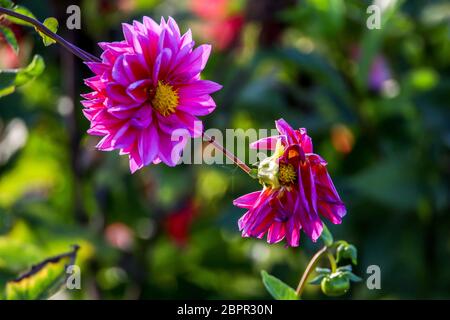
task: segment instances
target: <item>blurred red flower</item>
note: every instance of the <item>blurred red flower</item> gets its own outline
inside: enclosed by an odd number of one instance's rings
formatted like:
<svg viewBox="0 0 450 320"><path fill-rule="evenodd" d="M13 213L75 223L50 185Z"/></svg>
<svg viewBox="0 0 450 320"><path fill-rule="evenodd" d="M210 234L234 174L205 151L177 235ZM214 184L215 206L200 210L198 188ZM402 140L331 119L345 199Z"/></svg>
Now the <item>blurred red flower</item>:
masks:
<svg viewBox="0 0 450 320"><path fill-rule="evenodd" d="M230 10L233 5L234 0L191 0L191 9L193 13L199 17L202 21L200 28L202 33L206 39L212 42L217 49L222 50L227 49L237 41L244 23L244 16L240 11Z"/></svg>
<svg viewBox="0 0 450 320"><path fill-rule="evenodd" d="M173 242L179 246L183 247L187 245L189 238L189 234L190 228L194 219L198 212L198 205L193 199L189 199L182 207L177 209L168 215L164 222L164 226L168 235Z"/></svg>

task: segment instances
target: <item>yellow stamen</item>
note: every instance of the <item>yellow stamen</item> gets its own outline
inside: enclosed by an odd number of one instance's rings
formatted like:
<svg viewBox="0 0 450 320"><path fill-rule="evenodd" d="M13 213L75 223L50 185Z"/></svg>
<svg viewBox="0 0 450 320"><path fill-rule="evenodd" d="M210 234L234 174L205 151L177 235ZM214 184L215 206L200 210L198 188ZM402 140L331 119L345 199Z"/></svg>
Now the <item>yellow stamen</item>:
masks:
<svg viewBox="0 0 450 320"><path fill-rule="evenodd" d="M177 90L170 85L166 84L159 80L153 98L151 102L154 109L158 111L162 116L167 116L175 112L176 107L177 107L179 102L179 98Z"/></svg>
<svg viewBox="0 0 450 320"><path fill-rule="evenodd" d="M294 166L291 164L285 164L281 163L279 166L279 174L278 178L281 184L284 185L289 185L294 183L297 177Z"/></svg>

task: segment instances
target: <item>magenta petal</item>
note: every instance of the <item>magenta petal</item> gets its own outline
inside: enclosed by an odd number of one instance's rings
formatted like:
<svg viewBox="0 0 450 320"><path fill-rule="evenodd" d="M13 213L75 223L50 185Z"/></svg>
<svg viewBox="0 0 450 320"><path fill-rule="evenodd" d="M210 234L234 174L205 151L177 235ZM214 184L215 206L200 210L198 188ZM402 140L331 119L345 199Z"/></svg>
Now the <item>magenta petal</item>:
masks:
<svg viewBox="0 0 450 320"><path fill-rule="evenodd" d="M154 21L154 20L147 16L144 16L143 19L143 23L147 30L152 31L157 34L158 34L161 32L161 28L159 24Z"/></svg>
<svg viewBox="0 0 450 320"><path fill-rule="evenodd" d="M151 81L147 79L143 80L141 80L134 82L127 87L126 92L128 95L130 97L135 101L139 103L144 103L147 99L148 101L149 90L151 83Z"/></svg>
<svg viewBox="0 0 450 320"><path fill-rule="evenodd" d="M276 127L279 132L283 135L286 136L288 144L291 144L298 143L295 131L293 129L284 119L280 119L276 121L275 120Z"/></svg>
<svg viewBox="0 0 450 320"><path fill-rule="evenodd" d="M177 112L176 115L178 117L180 125L179 127L187 129L190 134L191 138L197 138L202 136L203 132L203 123L194 116L188 113L184 112Z"/></svg>
<svg viewBox="0 0 450 320"><path fill-rule="evenodd" d="M125 87L127 87L129 83L133 82L133 79L130 79L124 65L124 55L120 55L117 59L114 64L112 71L112 77L114 81L121 85Z"/></svg>
<svg viewBox="0 0 450 320"><path fill-rule="evenodd" d="M141 129L141 130L146 128L151 124L153 120L152 109L150 105L148 104L143 104L143 105L139 107L131 117L130 116L129 122L134 128Z"/></svg>
<svg viewBox="0 0 450 320"><path fill-rule="evenodd" d="M254 205L261 193L261 191L257 191L245 195L238 198L233 201L233 204L238 207L248 209L252 207Z"/></svg>
<svg viewBox="0 0 450 320"><path fill-rule="evenodd" d="M216 105L213 99L209 95L205 95L195 98L197 99L187 99L181 98L180 104L177 109L196 116L200 116L207 115L214 111Z"/></svg>
<svg viewBox="0 0 450 320"><path fill-rule="evenodd" d="M137 55L133 54L125 54L123 57L123 66L127 76L130 81L146 80L150 77L150 73L147 69L147 65L142 63L141 62Z"/></svg>
<svg viewBox="0 0 450 320"><path fill-rule="evenodd" d="M286 240L288 245L292 247L296 247L299 246L300 232L301 228L299 223L293 218L291 218L286 224Z"/></svg>
<svg viewBox="0 0 450 320"><path fill-rule="evenodd" d="M340 224L343 218L346 214L346 210L345 206L341 200L329 175L327 171L325 166L318 165L320 166L315 167L316 179L316 186L318 198L318 208L320 213L325 217L335 224Z"/></svg>
<svg viewBox="0 0 450 320"><path fill-rule="evenodd" d="M144 129L141 134L139 138L138 146L140 158L142 159L143 165L147 165L153 162L158 152L158 137L156 128L151 125Z"/></svg>
<svg viewBox="0 0 450 320"><path fill-rule="evenodd" d="M131 174L142 168L143 167L143 163L141 159L138 151L136 149L138 148L133 148L129 154L129 162Z"/></svg>
<svg viewBox="0 0 450 320"><path fill-rule="evenodd" d="M269 137L263 138L254 142L250 144L250 148L254 149L265 150L275 150L275 149L278 139L280 139L280 136L273 136Z"/></svg>
<svg viewBox="0 0 450 320"><path fill-rule="evenodd" d="M304 231L314 242L318 239L323 229L323 225L317 212L317 196L314 181L310 165L305 165L307 166L298 171L298 189L299 187L297 201L295 207L295 212L297 213Z"/></svg>
<svg viewBox="0 0 450 320"><path fill-rule="evenodd" d="M307 134L307 132L305 128L302 128L299 130L300 134L300 139L299 137L300 144L305 154L306 153L312 153L313 151L313 147L312 140Z"/></svg>
<svg viewBox="0 0 450 320"><path fill-rule="evenodd" d="M268 243L273 244L273 243L277 243L281 241L285 238L286 234L285 226L284 223L279 222L275 221L271 226L268 231L267 237Z"/></svg>
<svg viewBox="0 0 450 320"><path fill-rule="evenodd" d="M160 133L159 138L159 152L158 156L161 160L163 162L167 165L173 167L177 164L181 157L181 152L185 145L187 141L182 136L180 141L172 141L171 136L166 134ZM176 144L180 149L175 149Z"/></svg>
<svg viewBox="0 0 450 320"><path fill-rule="evenodd" d="M106 88L106 92L108 96L106 100L110 106L118 105L122 105L132 107L138 106L141 102L135 101L127 94L126 88L116 83L112 82L113 83L108 84Z"/></svg>
<svg viewBox="0 0 450 320"><path fill-rule="evenodd" d="M131 25L126 23L122 23L122 30L126 41L129 46L133 46L135 31L134 27Z"/></svg>
<svg viewBox="0 0 450 320"><path fill-rule="evenodd" d="M168 67L170 60L172 56L172 51L171 53L170 49L165 48L161 52L156 59L152 77L154 86L158 85L158 80L163 79L168 69Z"/></svg>
<svg viewBox="0 0 450 320"><path fill-rule="evenodd" d="M211 45L201 45L195 49L185 58L179 63L176 69L175 69L177 73L182 74L187 72L191 74L192 76L196 75L201 72L204 68L209 57L211 50Z"/></svg>
<svg viewBox="0 0 450 320"><path fill-rule="evenodd" d="M106 65L102 63L96 62L85 62L85 64L89 67L91 71L98 75L102 75L104 72L108 71L109 67Z"/></svg>
<svg viewBox="0 0 450 320"><path fill-rule="evenodd" d="M198 80L193 82L179 87L179 92L180 96L182 96L186 98L193 97L202 96L200 95L210 94L219 90L223 87L222 86L214 82L206 80Z"/></svg>

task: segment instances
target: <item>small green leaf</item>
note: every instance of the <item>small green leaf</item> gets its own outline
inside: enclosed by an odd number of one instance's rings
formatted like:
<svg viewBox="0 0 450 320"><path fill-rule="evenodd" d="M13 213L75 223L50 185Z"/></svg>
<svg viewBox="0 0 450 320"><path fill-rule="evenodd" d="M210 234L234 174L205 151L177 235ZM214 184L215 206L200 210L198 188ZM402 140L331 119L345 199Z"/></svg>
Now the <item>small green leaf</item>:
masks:
<svg viewBox="0 0 450 320"><path fill-rule="evenodd" d="M11 94L15 91L15 87L14 83L16 76L16 72L14 71L1 71L0 69L0 98L7 95Z"/></svg>
<svg viewBox="0 0 450 320"><path fill-rule="evenodd" d="M352 266L350 265L345 265L347 266L342 266L336 269L338 270L335 271L339 272L340 270L341 272L350 271L351 273L352 269Z"/></svg>
<svg viewBox="0 0 450 320"><path fill-rule="evenodd" d="M327 274L319 274L319 275L314 278L314 279L309 282L309 284L313 285L317 285L321 284L322 279L327 276L325 275Z"/></svg>
<svg viewBox="0 0 450 320"><path fill-rule="evenodd" d="M268 274L266 271L262 270L261 273L263 282L266 288L273 298L277 300L297 300L298 298L294 289L289 286L277 278Z"/></svg>
<svg viewBox="0 0 450 320"><path fill-rule="evenodd" d="M4 88L0 88L0 98L11 94L15 92L15 86L12 85Z"/></svg>
<svg viewBox="0 0 450 320"><path fill-rule="evenodd" d="M355 246L350 244L341 244L337 249L337 262L341 261L343 259L350 259L355 266L357 263L357 250Z"/></svg>
<svg viewBox="0 0 450 320"><path fill-rule="evenodd" d="M25 7L17 5L13 7L13 11L34 19L36 19L33 13ZM20 19L10 16L6 16L6 19L13 23L25 26L31 26L33 25L29 23Z"/></svg>
<svg viewBox="0 0 450 320"><path fill-rule="evenodd" d="M42 57L36 54L30 64L26 67L18 70L14 84L17 86L23 85L41 74L44 70L45 69L45 65L44 61Z"/></svg>
<svg viewBox="0 0 450 320"><path fill-rule="evenodd" d="M30 271L16 279L8 282L6 286L6 300L27 300L46 299L50 297L58 291L66 281L67 275L66 270L69 265L73 265L75 261L78 248L78 246L74 246L72 251L47 259L32 267Z"/></svg>
<svg viewBox="0 0 450 320"><path fill-rule="evenodd" d="M332 245L334 241L333 237L331 233L325 224L323 224L323 229L322 233L320 237L326 246L328 247Z"/></svg>
<svg viewBox="0 0 450 320"><path fill-rule="evenodd" d="M8 8L8 9L13 7L14 5L14 3L12 1L8 0L0 0L0 7L7 8Z"/></svg>
<svg viewBox="0 0 450 320"><path fill-rule="evenodd" d="M32 80L43 72L45 68L45 64L41 56L35 55L33 59L29 65L23 69L5 70L4 71L0 70L0 98L7 95L12 94L17 86L23 85Z"/></svg>
<svg viewBox="0 0 450 320"><path fill-rule="evenodd" d="M318 267L314 270L318 273L321 274L327 274L331 273L331 269L327 268L324 268Z"/></svg>
<svg viewBox="0 0 450 320"><path fill-rule="evenodd" d="M2 33L4 37L8 44L12 47L16 54L19 52L19 48L17 40L14 33L10 28L3 26L0 25L0 33Z"/></svg>
<svg viewBox="0 0 450 320"><path fill-rule="evenodd" d="M353 273L349 271L347 271L342 274L345 274L348 278L348 279L354 282L358 282L362 281L362 278L361 278L357 276Z"/></svg>
<svg viewBox="0 0 450 320"><path fill-rule="evenodd" d="M56 33L58 29L58 22L56 18L52 17L51 17L44 20L43 24L54 33ZM45 46L49 46L52 44L56 43L56 41L43 33L36 29L36 30L42 38L43 42Z"/></svg>

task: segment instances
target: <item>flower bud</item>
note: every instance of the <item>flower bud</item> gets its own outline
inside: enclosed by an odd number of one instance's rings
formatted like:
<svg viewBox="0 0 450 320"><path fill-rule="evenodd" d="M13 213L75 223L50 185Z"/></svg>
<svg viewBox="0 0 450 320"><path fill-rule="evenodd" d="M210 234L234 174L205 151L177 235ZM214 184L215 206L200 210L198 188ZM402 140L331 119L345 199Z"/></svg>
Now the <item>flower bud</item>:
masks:
<svg viewBox="0 0 450 320"><path fill-rule="evenodd" d="M340 273L335 273L324 277L321 282L321 286L322 292L326 295L331 297L335 297L340 296L344 294L349 290L350 286L350 281L348 277L344 274L339 272Z"/></svg>
<svg viewBox="0 0 450 320"><path fill-rule="evenodd" d="M337 249L337 262L338 262L344 259L350 259L355 266L357 263L357 250L355 246L354 245L345 243L346 244L341 244Z"/></svg>
<svg viewBox="0 0 450 320"><path fill-rule="evenodd" d="M278 160L283 153L284 149L280 142L278 140L274 154L272 156L268 157L261 161L258 167L258 177L261 184L274 188L280 188L280 183L278 177L279 167Z"/></svg>

